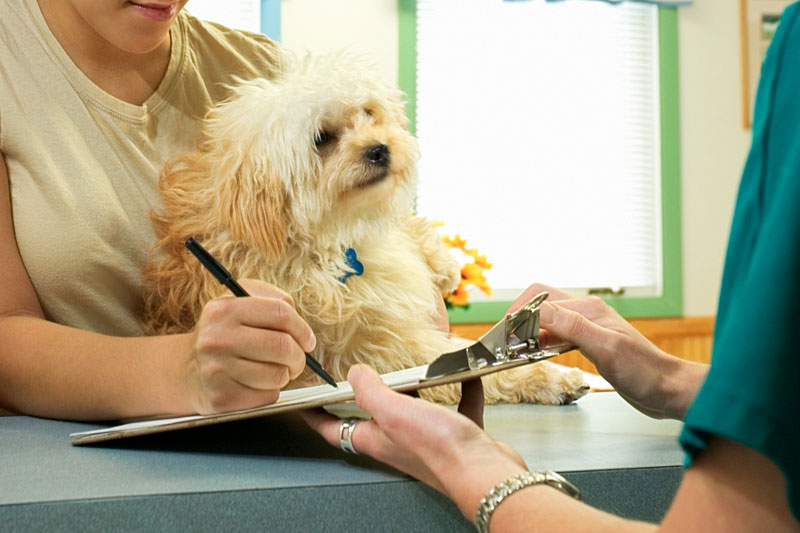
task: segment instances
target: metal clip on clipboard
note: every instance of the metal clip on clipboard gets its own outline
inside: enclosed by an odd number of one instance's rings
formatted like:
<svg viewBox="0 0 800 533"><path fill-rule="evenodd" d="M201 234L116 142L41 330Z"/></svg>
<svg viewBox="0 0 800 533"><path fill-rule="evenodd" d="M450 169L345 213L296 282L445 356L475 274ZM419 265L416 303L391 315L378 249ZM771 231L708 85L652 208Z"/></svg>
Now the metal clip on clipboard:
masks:
<svg viewBox="0 0 800 533"><path fill-rule="evenodd" d="M534 297L514 313L508 315L498 322L476 342L460 350L442 355L429 365L423 381L436 379L466 371L478 371L502 365L514 366L546 359L562 353L572 347L566 346L555 346L542 350L539 343L539 312L541 304L548 297L548 293L542 292Z"/></svg>

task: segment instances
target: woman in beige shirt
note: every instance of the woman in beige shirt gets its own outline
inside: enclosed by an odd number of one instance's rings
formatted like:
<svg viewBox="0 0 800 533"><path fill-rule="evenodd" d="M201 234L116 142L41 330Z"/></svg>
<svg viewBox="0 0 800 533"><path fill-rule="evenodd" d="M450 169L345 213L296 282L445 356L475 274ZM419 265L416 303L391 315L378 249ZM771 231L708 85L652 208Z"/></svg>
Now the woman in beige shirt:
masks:
<svg viewBox="0 0 800 533"><path fill-rule="evenodd" d="M304 369L304 352L314 349L315 337L283 291L260 282L242 282L253 298L222 297L207 304L194 331L180 335L145 337L137 320L141 305L140 269L154 241L148 214L155 201L158 172L165 161L193 145L200 120L210 105L225 97L225 85L235 77L272 77L280 68L280 52L270 39L202 22L182 11L186 0L146 0L141 3L105 0L0 0L0 179L0 408L14 412L68 419L110 419L159 414L204 413L251 407L275 401L280 388Z"/></svg>

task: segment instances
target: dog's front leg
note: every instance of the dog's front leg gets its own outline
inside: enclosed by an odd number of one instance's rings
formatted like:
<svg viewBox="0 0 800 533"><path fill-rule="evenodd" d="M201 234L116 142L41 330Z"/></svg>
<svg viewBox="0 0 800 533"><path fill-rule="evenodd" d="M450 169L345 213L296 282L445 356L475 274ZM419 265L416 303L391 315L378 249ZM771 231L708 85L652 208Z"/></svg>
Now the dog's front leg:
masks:
<svg viewBox="0 0 800 533"><path fill-rule="evenodd" d="M488 375L482 378L485 402L489 404L506 403L530 403L546 405L562 405L571 403L588 393L589 388L579 370L575 369L564 373L548 362L540 362ZM460 398L460 384L456 383L420 390L420 397L437 403L456 404Z"/></svg>
<svg viewBox="0 0 800 533"><path fill-rule="evenodd" d="M420 250L433 274L433 280L443 294L455 290L460 281L460 266L444 243L441 236L437 233L431 221L421 217L411 216L406 223L406 231L419 246Z"/></svg>

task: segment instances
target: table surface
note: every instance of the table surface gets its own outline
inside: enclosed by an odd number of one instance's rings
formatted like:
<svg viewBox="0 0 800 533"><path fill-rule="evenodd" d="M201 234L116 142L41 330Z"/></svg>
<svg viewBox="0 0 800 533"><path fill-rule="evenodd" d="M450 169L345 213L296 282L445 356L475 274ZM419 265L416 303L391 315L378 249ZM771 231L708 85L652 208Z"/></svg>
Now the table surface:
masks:
<svg viewBox="0 0 800 533"><path fill-rule="evenodd" d="M283 491L319 489L319 494L346 494L367 499L394 491L413 490L419 506L419 491L436 501L437 495L395 471L368 458L346 454L330 446L294 416L281 415L115 441L91 446L73 447L68 434L101 427L97 425L17 416L0 418L0 510L35 513L43 504L108 502L112 500L194 495L244 495L250 491ZM568 406L500 405L486 407L485 423L488 433L514 447L533 469L551 469L567 474L614 472L658 471L665 468L677 473L684 458L676 439L682 425L678 422L653 420L639 413L613 392L593 393ZM675 491L673 486L667 488L666 499ZM643 487L653 480L642 479ZM444 511L452 515L454 507ZM364 489L363 495L352 491Z"/></svg>

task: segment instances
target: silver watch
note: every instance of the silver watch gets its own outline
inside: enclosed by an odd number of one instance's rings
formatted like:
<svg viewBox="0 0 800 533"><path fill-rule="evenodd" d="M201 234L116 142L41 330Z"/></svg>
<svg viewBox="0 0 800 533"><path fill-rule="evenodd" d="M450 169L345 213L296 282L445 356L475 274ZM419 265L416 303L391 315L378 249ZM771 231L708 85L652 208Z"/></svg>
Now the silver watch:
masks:
<svg viewBox="0 0 800 533"><path fill-rule="evenodd" d="M481 533L489 533L489 521L493 512L502 501L517 490L536 484L546 484L558 489L576 499L581 500L580 490L558 473L551 471L540 471L538 472L526 472L510 478L494 486L480 502L477 513L477 530Z"/></svg>

